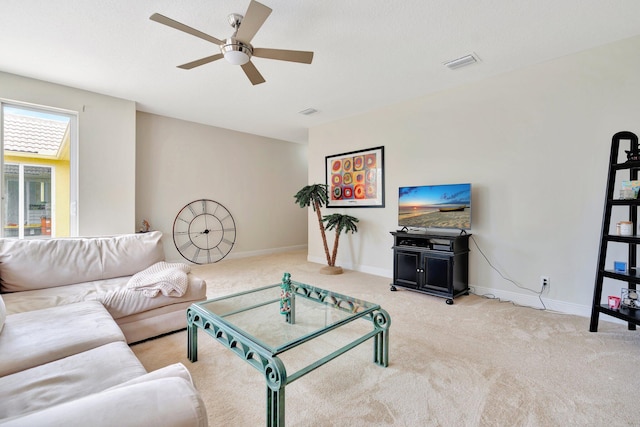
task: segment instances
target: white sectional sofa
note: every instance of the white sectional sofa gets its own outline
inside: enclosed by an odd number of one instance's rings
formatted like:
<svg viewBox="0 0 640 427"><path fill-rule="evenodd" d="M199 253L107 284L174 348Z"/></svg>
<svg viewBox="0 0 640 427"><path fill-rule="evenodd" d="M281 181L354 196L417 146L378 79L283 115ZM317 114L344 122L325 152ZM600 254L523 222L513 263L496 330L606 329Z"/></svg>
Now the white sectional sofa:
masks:
<svg viewBox="0 0 640 427"><path fill-rule="evenodd" d="M160 232L109 237L32 240L0 239L0 425L15 426L51 425L56 426L82 425L101 426L207 426L206 410L187 369L180 363L147 373L127 344L186 327L186 306L206 297L206 283L189 274L186 279L188 284L182 295L148 297L127 286L131 277L164 260Z"/></svg>
<svg viewBox="0 0 640 427"><path fill-rule="evenodd" d="M155 231L148 233L140 233L109 237L85 238L36 239L32 240L0 239L0 288L9 314L17 313L90 300L101 302L120 326L129 344L186 327L186 309L192 302L206 299L206 282L189 274L187 291L180 297L159 295L152 298L144 296L142 292L127 288L130 277L165 259L161 241L162 233Z"/></svg>

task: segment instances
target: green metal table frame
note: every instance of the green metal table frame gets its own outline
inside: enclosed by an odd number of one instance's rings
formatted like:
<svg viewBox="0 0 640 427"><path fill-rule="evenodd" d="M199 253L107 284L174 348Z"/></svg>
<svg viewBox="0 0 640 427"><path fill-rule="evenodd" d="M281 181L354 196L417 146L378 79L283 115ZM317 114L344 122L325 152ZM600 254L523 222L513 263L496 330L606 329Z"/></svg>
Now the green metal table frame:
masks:
<svg viewBox="0 0 640 427"><path fill-rule="evenodd" d="M193 304L187 310L188 338L188 357L191 362L197 362L197 330L201 329L265 375L266 383L266 426L271 427L285 427L285 386L373 337L373 351L373 362L384 367L388 367L389 329L391 320L387 312L378 305L364 302L368 307L362 308L363 301L340 294L290 280L286 272L283 281L291 285L291 311L285 315L287 323L295 323L295 298L300 297L331 306L336 309L350 312L354 315L292 342L274 352L261 345L249 334L241 330L217 315L200 306L208 302L231 298L281 285L274 285ZM361 318L371 321L373 330L319 360L292 374L288 375L283 362L277 355L337 328ZM266 305L280 300L276 299L259 304ZM245 307L241 311L248 311L258 306Z"/></svg>

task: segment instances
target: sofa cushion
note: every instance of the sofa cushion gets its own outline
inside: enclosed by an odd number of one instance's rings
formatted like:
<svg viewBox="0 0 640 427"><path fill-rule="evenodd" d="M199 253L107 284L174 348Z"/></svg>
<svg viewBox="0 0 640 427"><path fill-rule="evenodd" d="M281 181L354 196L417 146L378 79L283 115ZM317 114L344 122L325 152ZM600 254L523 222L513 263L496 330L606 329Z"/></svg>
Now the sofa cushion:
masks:
<svg viewBox="0 0 640 427"><path fill-rule="evenodd" d="M129 347L124 342L114 342L51 362L12 374L0 377L0 420L18 415L22 415L99 392L136 378L145 378L146 371ZM180 372L177 368L170 372Z"/></svg>
<svg viewBox="0 0 640 427"><path fill-rule="evenodd" d="M51 407L19 417L3 420L3 427L59 426L64 427L86 424L95 427L109 427L113 426L126 427L153 426L157 427L172 426L208 426L208 421L205 406L197 391L189 382L182 378L172 377L131 385L127 387L116 388Z"/></svg>
<svg viewBox="0 0 640 427"><path fill-rule="evenodd" d="M97 239L101 241L103 269L103 276L99 279L104 279L125 276L131 276L165 259L164 251L161 240L163 234L157 230L152 232L131 234L118 236L111 238Z"/></svg>
<svg viewBox="0 0 640 427"><path fill-rule="evenodd" d="M131 344L171 332L186 329L187 325L186 310L194 303L190 302L183 302L183 303L171 305L116 319L116 322L121 329L126 338L127 343Z"/></svg>
<svg viewBox="0 0 640 427"><path fill-rule="evenodd" d="M1 294L0 297L0 333L1 333L5 322L7 313L6 312L6 307L3 299Z"/></svg>
<svg viewBox="0 0 640 427"><path fill-rule="evenodd" d="M34 239L0 239L0 291L11 292L39 289L124 276L130 276L165 258L161 242L162 232L156 232L131 234L109 237L82 238Z"/></svg>
<svg viewBox="0 0 640 427"><path fill-rule="evenodd" d="M112 342L125 341L124 335L106 309L96 300L77 303L9 315L7 317L4 328L0 336L0 377L50 362Z"/></svg>
<svg viewBox="0 0 640 427"><path fill-rule="evenodd" d="M198 301L206 299L206 283L198 277L189 274L187 292L181 297L171 297L160 295L153 297L145 297L142 292L126 288L129 276L97 281L88 282L50 288L4 294L8 314L18 313L85 301L99 301L104 305L114 319L117 319L162 307L188 302Z"/></svg>
<svg viewBox="0 0 640 427"><path fill-rule="evenodd" d="M185 294L180 297L173 297L160 294L154 297L145 296L143 292L134 289L130 289L125 286L115 289L109 292L100 294L98 298L112 315L114 319L117 319L138 313L142 313L153 309L189 301L195 302L206 299L206 283L201 279L188 274L188 285Z"/></svg>

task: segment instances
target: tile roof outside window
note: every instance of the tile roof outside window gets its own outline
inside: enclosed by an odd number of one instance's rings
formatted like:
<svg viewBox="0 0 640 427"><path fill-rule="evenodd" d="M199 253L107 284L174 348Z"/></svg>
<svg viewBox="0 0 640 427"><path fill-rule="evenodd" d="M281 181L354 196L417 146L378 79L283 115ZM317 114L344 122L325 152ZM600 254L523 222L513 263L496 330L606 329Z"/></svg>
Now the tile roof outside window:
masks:
<svg viewBox="0 0 640 427"><path fill-rule="evenodd" d="M5 111L4 118L4 147L5 151L35 154L45 156L58 157L60 149L69 125L69 120L62 121L16 114Z"/></svg>

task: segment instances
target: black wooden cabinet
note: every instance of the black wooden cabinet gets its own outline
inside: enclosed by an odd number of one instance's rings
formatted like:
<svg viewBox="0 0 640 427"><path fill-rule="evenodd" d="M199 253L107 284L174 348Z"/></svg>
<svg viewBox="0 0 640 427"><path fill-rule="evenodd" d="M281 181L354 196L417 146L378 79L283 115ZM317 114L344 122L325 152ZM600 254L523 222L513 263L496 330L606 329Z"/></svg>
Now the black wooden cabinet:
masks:
<svg viewBox="0 0 640 427"><path fill-rule="evenodd" d="M394 291L399 287L447 298L447 303L452 304L455 297L464 294L468 294L468 274L469 234L426 233L404 232L390 232L394 237L394 274L390 290Z"/></svg>

